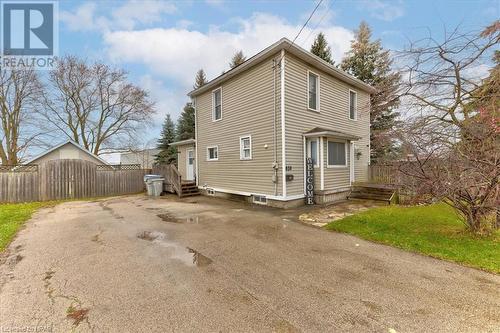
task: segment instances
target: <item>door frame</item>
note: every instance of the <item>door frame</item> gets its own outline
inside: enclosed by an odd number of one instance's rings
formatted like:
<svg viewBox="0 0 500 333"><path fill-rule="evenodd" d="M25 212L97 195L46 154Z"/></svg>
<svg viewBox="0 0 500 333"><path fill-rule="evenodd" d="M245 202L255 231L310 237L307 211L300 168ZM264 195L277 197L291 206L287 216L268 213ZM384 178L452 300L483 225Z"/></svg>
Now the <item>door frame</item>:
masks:
<svg viewBox="0 0 500 333"><path fill-rule="evenodd" d="M355 183L355 172L354 165L355 159L354 155L355 147L354 143L351 141L349 143L349 153L350 151L349 157L350 161L349 166L350 182L351 186L354 181Z"/></svg>
<svg viewBox="0 0 500 333"><path fill-rule="evenodd" d="M188 148L190 149L186 149L186 180L194 180L195 178L195 173L194 169L195 159L194 148ZM191 172L192 176L193 177L189 178L189 170L190 166L189 161L189 153L192 152L193 160L193 164L191 165L192 173Z"/></svg>

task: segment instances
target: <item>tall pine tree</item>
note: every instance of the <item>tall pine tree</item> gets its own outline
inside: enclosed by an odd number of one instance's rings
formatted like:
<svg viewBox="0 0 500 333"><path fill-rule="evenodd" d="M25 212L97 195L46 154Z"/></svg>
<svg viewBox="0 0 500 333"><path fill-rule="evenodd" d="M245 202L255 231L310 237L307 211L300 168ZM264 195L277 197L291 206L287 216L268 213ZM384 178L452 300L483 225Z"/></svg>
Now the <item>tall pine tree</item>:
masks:
<svg viewBox="0 0 500 333"><path fill-rule="evenodd" d="M200 88L202 86L207 83L206 75L203 69L199 69L196 74L194 87L192 88L196 89Z"/></svg>
<svg viewBox="0 0 500 333"><path fill-rule="evenodd" d="M234 54L229 65L231 69L236 67L246 61L246 55L245 57L242 51L242 49Z"/></svg>
<svg viewBox="0 0 500 333"><path fill-rule="evenodd" d="M366 22L362 22L355 34L355 38L351 43L351 49L346 55L341 64L341 68L364 82L369 84L376 88L377 92L371 95L370 124L371 122L371 158L374 163L393 157L397 152L397 147L391 136L391 131L397 123L396 119L398 114L395 110L399 105L399 99L397 95L397 91L401 76L399 72L394 72L391 68L393 61L388 50L383 49L380 40L371 41L371 30Z"/></svg>
<svg viewBox="0 0 500 333"><path fill-rule="evenodd" d="M195 139L195 111L191 103L186 103L186 104L178 120L177 125L176 132L177 140Z"/></svg>
<svg viewBox="0 0 500 333"><path fill-rule="evenodd" d="M320 32L315 39L312 45L311 46L310 52L316 55L329 63L333 65L335 63L334 62L331 57L331 49L326 40L325 35L321 32Z"/></svg>
<svg viewBox="0 0 500 333"><path fill-rule="evenodd" d="M169 164L175 162L177 158L177 153L176 148L170 145L171 143L175 141L175 126L169 114L167 114L163 124L161 136L157 143L157 147L160 151L155 157L155 164Z"/></svg>

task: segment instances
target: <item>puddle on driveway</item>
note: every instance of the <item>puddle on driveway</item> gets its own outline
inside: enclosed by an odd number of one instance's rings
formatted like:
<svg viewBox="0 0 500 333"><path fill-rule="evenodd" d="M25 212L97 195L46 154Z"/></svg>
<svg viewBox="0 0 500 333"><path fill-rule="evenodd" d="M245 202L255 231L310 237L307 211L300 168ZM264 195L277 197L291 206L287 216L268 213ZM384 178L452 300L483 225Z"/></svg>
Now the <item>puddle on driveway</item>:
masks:
<svg viewBox="0 0 500 333"><path fill-rule="evenodd" d="M160 218L165 222L178 223L182 223L186 222L186 219L177 218L167 213L161 213L163 214L159 214L156 216Z"/></svg>
<svg viewBox="0 0 500 333"><path fill-rule="evenodd" d="M180 261L184 264L188 266L204 267L210 265L212 262L212 260L199 252L189 247L185 247L177 243L166 238L166 234L161 232L155 231L145 231L138 234L137 237L144 240L150 241L158 245L163 246L171 250L169 254L170 258L175 259Z"/></svg>
<svg viewBox="0 0 500 333"><path fill-rule="evenodd" d="M176 217L167 213L164 213L156 215L165 222L174 223L180 223L178 224L185 223L199 223L199 217L197 216L192 216L186 217L180 218L182 217Z"/></svg>

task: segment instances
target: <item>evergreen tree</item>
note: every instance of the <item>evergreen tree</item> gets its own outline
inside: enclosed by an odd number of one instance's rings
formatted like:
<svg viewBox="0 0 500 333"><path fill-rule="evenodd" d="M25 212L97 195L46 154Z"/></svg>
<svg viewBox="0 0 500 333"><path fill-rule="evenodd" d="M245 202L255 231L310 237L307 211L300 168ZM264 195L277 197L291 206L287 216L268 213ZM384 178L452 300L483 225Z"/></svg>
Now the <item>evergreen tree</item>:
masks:
<svg viewBox="0 0 500 333"><path fill-rule="evenodd" d="M206 75L203 69L199 69L197 72L195 79L195 83L193 87L195 89L197 89L207 83Z"/></svg>
<svg viewBox="0 0 500 333"><path fill-rule="evenodd" d="M310 52L316 55L332 65L334 64L334 62L331 57L331 49L326 40L325 35L321 32L320 32L315 39L312 45L311 46Z"/></svg>
<svg viewBox="0 0 500 333"><path fill-rule="evenodd" d="M236 67L246 61L246 55L245 57L242 51L242 49L234 54L229 65L231 69Z"/></svg>
<svg viewBox="0 0 500 333"><path fill-rule="evenodd" d="M167 114L162 128L161 136L157 143L157 147L160 151L155 157L155 164L169 164L175 162L177 158L177 153L176 148L170 145L171 143L175 141L175 126L169 114Z"/></svg>
<svg viewBox="0 0 500 333"><path fill-rule="evenodd" d="M195 139L195 111L191 103L186 103L186 104L178 120L176 131L177 140Z"/></svg>
<svg viewBox="0 0 500 333"><path fill-rule="evenodd" d="M399 72L394 72L391 68L393 61L388 50L383 49L380 40L371 41L371 30L366 22L362 22L355 34L355 38L351 43L351 49L346 55L341 64L341 68L362 81L375 87L378 91L371 95L370 123L371 125L371 158L374 163L389 158L397 153L397 148L395 143L391 137L391 131L397 123L396 119L398 114L395 110L399 105L399 99L397 95L397 91L401 76Z"/></svg>

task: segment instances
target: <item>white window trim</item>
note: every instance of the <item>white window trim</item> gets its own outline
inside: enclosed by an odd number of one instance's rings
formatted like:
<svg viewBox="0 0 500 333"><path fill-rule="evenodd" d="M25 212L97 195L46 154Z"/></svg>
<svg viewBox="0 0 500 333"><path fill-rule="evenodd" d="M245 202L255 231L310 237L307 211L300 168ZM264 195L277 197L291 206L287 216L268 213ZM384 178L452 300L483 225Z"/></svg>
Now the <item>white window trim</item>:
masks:
<svg viewBox="0 0 500 333"><path fill-rule="evenodd" d="M320 165L320 159L319 161L320 155L320 151L319 153L320 147L320 141L319 137L315 139L317 143L317 149L316 164L314 164L314 168L318 168ZM306 139L306 157L308 157L308 152L311 151L311 141L315 140L313 139L315 138L308 138L310 139Z"/></svg>
<svg viewBox="0 0 500 333"><path fill-rule="evenodd" d="M329 139L328 138L326 147L327 147L326 157L327 161L327 168L347 168L348 166L348 149L347 147L349 142L347 141L339 140ZM345 153L344 151L345 157L345 165L330 165L329 162L329 142L332 142L343 143L345 148Z"/></svg>
<svg viewBox="0 0 500 333"><path fill-rule="evenodd" d="M358 95L357 91L350 89L349 88L348 97L348 118L353 121L357 121L358 119L358 110L357 105ZM351 102L350 95L352 91L355 95L354 104L355 102L354 109L354 118L351 118L350 113Z"/></svg>
<svg viewBox="0 0 500 333"><path fill-rule="evenodd" d="M307 70L307 89L306 87L307 96L306 101L307 99L307 108L308 110L316 112L320 112L320 75L317 73L310 70ZM309 107L309 82L310 74L316 75L317 79L317 85L316 100L316 104L317 108L313 109Z"/></svg>
<svg viewBox="0 0 500 333"><path fill-rule="evenodd" d="M217 122L221 120L222 120L223 108L223 102L222 91L222 87L219 87L213 90L212 91L212 122ZM220 104L221 108L220 117L219 119L215 119L215 93L216 91L220 91L220 98L221 102Z"/></svg>
<svg viewBox="0 0 500 333"><path fill-rule="evenodd" d="M246 136L242 136L239 138L240 148L240 160L252 160L253 155L252 152L252 136L250 135L244 135ZM243 147L242 140L248 138L250 141L250 157L246 158L244 156L243 151Z"/></svg>
<svg viewBox="0 0 500 333"><path fill-rule="evenodd" d="M252 197L252 202L255 204L263 205L267 205L268 201L266 196L253 194ZM257 198L264 199L264 201L260 201L256 200Z"/></svg>
<svg viewBox="0 0 500 333"><path fill-rule="evenodd" d="M218 145L214 145L216 146L207 146L207 156L206 160L209 161L218 161L219 159L219 149ZM214 148L217 150L217 158L213 159L210 159L209 149L211 149Z"/></svg>

